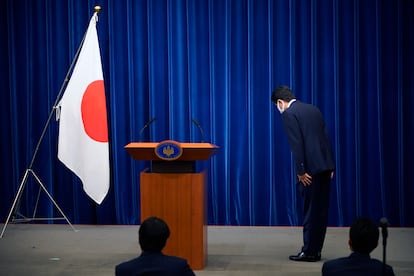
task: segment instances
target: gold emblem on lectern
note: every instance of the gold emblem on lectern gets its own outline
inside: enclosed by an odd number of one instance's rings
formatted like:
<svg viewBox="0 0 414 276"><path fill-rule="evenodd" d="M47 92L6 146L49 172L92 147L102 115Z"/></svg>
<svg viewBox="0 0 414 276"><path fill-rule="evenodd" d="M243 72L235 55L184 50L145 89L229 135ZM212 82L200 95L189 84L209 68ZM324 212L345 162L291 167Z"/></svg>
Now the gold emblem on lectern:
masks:
<svg viewBox="0 0 414 276"><path fill-rule="evenodd" d="M174 148L173 148L169 145L165 146L163 149L163 153L166 154L164 155L169 157L174 154L175 150L174 152Z"/></svg>
<svg viewBox="0 0 414 276"><path fill-rule="evenodd" d="M172 140L161 141L155 148L155 153L157 157L163 160L169 161L176 160L181 156L183 151L181 147L180 143Z"/></svg>

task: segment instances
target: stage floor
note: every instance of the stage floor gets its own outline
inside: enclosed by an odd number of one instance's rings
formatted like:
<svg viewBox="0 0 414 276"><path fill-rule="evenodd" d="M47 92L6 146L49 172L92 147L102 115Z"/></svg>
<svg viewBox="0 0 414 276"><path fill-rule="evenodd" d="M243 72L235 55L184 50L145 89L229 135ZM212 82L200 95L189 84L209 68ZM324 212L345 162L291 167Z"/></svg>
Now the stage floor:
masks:
<svg viewBox="0 0 414 276"><path fill-rule="evenodd" d="M135 257L139 254L139 248L137 240L138 225L129 225L125 226L117 225L74 225L76 232L66 224L53 225L37 224L9 224L3 236L0 240L0 274L9 276L20 275L62 275L114 275L114 268L116 264ZM302 227L266 227L208 226L208 258L206 267L202 270L195 271L196 275L204 276L251 275L259 276L270 275L321 275L321 268L324 260L350 255L347 244L349 228L328 228L324 249L322 253L322 261L314 263L293 262L288 260L288 256L297 253L300 248L302 239ZM393 266L396 276L414 275L414 228L390 228L387 244L387 263ZM371 256L382 260L382 237L380 244ZM0 224L0 231L4 225Z"/></svg>

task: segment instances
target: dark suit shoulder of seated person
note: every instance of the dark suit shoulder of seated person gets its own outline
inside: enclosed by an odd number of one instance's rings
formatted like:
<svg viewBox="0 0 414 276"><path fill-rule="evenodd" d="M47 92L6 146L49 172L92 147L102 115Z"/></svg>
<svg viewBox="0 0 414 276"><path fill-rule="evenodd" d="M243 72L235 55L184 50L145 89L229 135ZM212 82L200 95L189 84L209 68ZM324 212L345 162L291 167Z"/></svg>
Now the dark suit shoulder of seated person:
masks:
<svg viewBox="0 0 414 276"><path fill-rule="evenodd" d="M355 220L351 226L349 234L349 245L352 252L349 256L327 261L323 264L322 271L322 276L371 276L379 276L383 275L383 262L370 257L370 253L377 247L379 238L379 229L375 222L368 218L363 217ZM393 268L387 264L385 275L394 275Z"/></svg>
<svg viewBox="0 0 414 276"><path fill-rule="evenodd" d="M165 246L170 233L168 225L162 220L156 217L151 217L145 220L144 220L139 229L139 242L142 252L140 256L131 260L118 264L115 269L115 275L120 276L145 275L164 276L162 275L175 276L190 276L195 275L193 271L185 259L174 256L170 256L162 254L162 250Z"/></svg>

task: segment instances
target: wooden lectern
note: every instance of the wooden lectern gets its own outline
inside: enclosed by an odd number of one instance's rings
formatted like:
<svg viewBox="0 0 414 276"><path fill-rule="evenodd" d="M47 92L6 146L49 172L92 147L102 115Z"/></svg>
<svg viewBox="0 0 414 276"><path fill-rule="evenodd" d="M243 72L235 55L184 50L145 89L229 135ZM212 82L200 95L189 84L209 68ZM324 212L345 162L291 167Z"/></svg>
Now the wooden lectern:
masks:
<svg viewBox="0 0 414 276"><path fill-rule="evenodd" d="M160 158L155 151L160 143L132 142L124 147L135 160L151 160L151 169L147 169L141 172L140 179L141 209L141 221L151 216L161 217L169 226L171 233L163 252L168 255L178 256L186 259L193 270L203 269L206 263L207 257L207 195L206 172L195 172L195 161L207 160L215 153L218 147L208 143L178 143L182 150L181 155L176 159L171 161Z"/></svg>

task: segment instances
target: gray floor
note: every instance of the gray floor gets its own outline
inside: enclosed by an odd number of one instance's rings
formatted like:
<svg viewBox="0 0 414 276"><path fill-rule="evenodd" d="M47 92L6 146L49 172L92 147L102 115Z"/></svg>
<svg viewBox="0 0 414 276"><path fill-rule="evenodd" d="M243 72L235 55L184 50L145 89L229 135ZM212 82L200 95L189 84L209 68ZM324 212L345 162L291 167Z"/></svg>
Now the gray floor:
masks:
<svg viewBox="0 0 414 276"><path fill-rule="evenodd" d="M9 224L4 235L0 240L0 275L114 275L114 266L118 263L135 257L138 253L137 232L138 226L104 226L74 225L78 231L74 231L66 224L59 225ZM314 263L293 262L288 260L288 255L296 253L301 245L301 227L236 227L208 226L208 263L203 271L195 271L197 275L205 276L210 275L253 275L257 276L270 275L320 275L321 267L324 260L349 255L347 244L348 228L329 228L327 234L322 261ZM387 263L393 266L396 275L414 275L414 228L390 228L387 249ZM382 244L373 252L372 256L382 260ZM0 224L2 230L4 224Z"/></svg>

